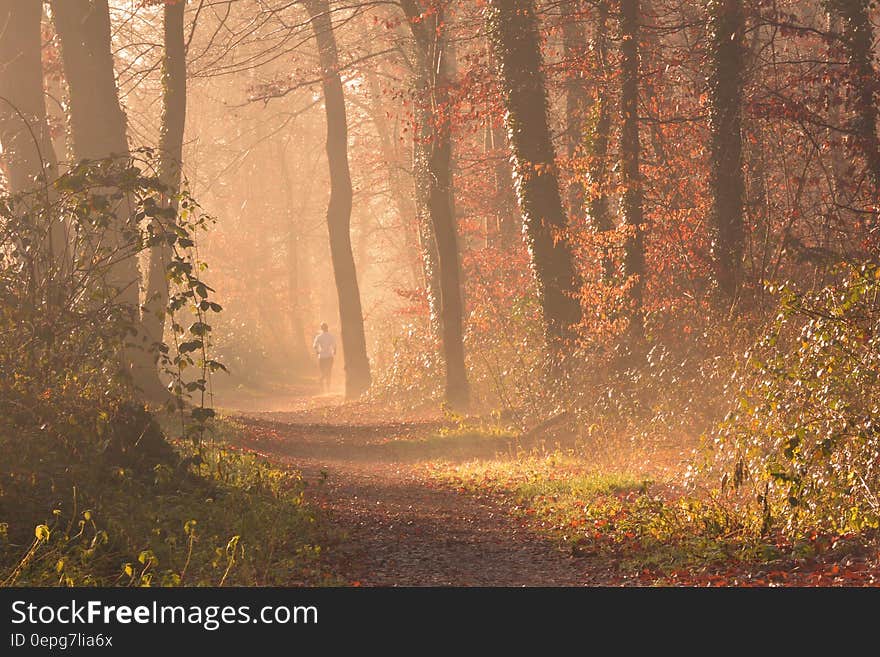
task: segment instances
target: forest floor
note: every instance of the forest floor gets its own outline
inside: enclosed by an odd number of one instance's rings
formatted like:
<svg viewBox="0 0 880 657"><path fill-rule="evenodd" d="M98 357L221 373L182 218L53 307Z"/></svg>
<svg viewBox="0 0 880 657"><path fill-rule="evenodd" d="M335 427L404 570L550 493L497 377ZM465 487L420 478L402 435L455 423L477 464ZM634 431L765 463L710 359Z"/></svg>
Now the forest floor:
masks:
<svg viewBox="0 0 880 657"><path fill-rule="evenodd" d="M637 507L645 498L646 474L600 476L582 471L575 461L523 451L510 434L462 430L436 412L395 413L374 404L344 402L336 395L302 396L249 400L224 414L235 427L233 444L302 472L311 501L320 507L336 534L324 547L325 566L342 582L357 586L444 586L797 585L868 585L880 582L877 550L836 538L833 548L809 545L806 556L794 558L773 545L720 541L695 529L694 535L660 543L640 536L634 542L626 518L636 517ZM650 487L674 501L675 497L660 476ZM683 464L686 450L665 458ZM606 515L585 514L589 506ZM602 535L615 522L619 530ZM691 526L680 526L679 533L690 533ZM682 516L672 509L671 522Z"/></svg>
<svg viewBox="0 0 880 657"><path fill-rule="evenodd" d="M301 472L315 501L342 535L328 549L329 568L349 584L368 586L573 586L598 583L578 559L565 555L553 541L530 529L526 522L510 516L501 505L491 500L466 496L441 485L424 469L424 464L438 459L459 461L491 453L491 448L474 442L447 447L429 439L445 423L437 416L413 414L404 418L381 417L375 408L357 404L340 405L340 397L326 396L285 402L286 411L236 411L233 422L240 423L239 446L255 451L277 462L287 463Z"/></svg>

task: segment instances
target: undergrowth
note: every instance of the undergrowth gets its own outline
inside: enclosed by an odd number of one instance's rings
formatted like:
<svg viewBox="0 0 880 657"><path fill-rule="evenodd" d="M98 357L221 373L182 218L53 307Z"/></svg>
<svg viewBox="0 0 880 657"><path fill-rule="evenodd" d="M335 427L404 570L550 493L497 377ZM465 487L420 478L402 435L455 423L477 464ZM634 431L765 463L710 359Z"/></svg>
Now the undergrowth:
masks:
<svg viewBox="0 0 880 657"><path fill-rule="evenodd" d="M779 532L767 533L761 513L747 506L737 505L711 491L674 487L667 479L655 479L650 473L594 467L581 452L560 450L507 459L426 465L431 475L446 486L464 494L490 497L534 530L553 539L565 551L576 557L587 558L596 570L602 570L622 582L665 584L679 581L687 583L767 583L767 572L787 575L794 566L805 571L816 570L815 563L844 555L864 546L851 535L836 535L813 532L794 542Z"/></svg>
<svg viewBox="0 0 880 657"><path fill-rule="evenodd" d="M297 473L276 466L258 457L233 450L221 442L205 444L197 450L190 441L172 440L173 452L149 468L117 466L83 444L66 446L65 454L59 454L59 442L42 432L14 433L7 424L0 429L0 577L3 585L132 586L266 585L317 584L332 582L320 569L320 544L324 530L313 508L303 499L304 483Z"/></svg>

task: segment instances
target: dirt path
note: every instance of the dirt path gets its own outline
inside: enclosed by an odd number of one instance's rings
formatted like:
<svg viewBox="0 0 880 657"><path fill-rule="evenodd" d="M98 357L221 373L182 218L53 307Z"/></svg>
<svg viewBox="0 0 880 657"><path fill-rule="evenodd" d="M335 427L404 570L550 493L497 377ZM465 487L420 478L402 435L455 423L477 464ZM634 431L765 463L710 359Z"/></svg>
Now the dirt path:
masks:
<svg viewBox="0 0 880 657"><path fill-rule="evenodd" d="M309 490L346 537L328 551L332 569L349 582L363 585L518 586L573 586L593 583L583 562L566 555L492 503L436 487L419 464L437 458L461 458L468 455L423 454L414 439L436 430L439 421L422 418L404 422L381 418L358 422L358 409L335 406L330 399L324 407L303 403L285 412L251 412L237 415L247 428L242 445L297 468L311 484Z"/></svg>

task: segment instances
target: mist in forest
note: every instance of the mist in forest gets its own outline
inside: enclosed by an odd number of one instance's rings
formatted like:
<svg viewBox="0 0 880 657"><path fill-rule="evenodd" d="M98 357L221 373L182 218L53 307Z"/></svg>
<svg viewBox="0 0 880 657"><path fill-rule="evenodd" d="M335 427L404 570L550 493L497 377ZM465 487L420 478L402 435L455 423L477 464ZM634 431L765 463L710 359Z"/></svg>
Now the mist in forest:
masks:
<svg viewBox="0 0 880 657"><path fill-rule="evenodd" d="M45 582L58 562L56 583L109 582L221 585L337 581L317 566L322 541L302 481L336 477L402 514L413 513L398 466L428 488L466 495L490 488L495 502L576 559L608 558L598 579L551 569L509 580L532 545L498 557L495 580L474 566L477 554L443 554L453 574L375 567L383 576L344 571L350 582L456 584L626 582L745 582L763 561L813 559L819 583L842 537L874 550L857 577L880 573L876 539L880 491L880 330L880 154L877 34L880 9L869 0L485 0L397 0L387 3L323 0L0 0L0 436L32 435L21 462L0 463L0 496L40 462L75 465L30 478L35 490L75 490L80 477L101 490L101 468L112 467L144 496L178 492L204 477L254 502L254 513L296 507L287 535L252 557L238 556L239 527L229 518L204 517L230 536L225 571L207 556L198 577L176 562L177 538L141 551L132 561L68 574L73 539L49 551L56 521L40 516L51 503L10 501L14 542L0 531L0 582ZM433 514L464 532L448 498L437 492L411 539L414 554L437 549L425 539L444 523L421 527ZM481 527L507 532L477 508L460 501ZM299 565L273 580L271 564L284 553ZM144 521L126 536L167 536ZM183 539L194 550L196 511ZM340 521L351 511L334 488ZM248 477L278 486L252 492ZM36 536L32 554L15 551ZM171 565L159 576L151 558Z"/></svg>
<svg viewBox="0 0 880 657"><path fill-rule="evenodd" d="M312 341L326 320L347 352L349 396L362 394L373 378L465 406L471 401L504 406L534 393L523 388L544 349L552 361L558 348L586 365L599 342L648 333L666 345L706 329L713 309L763 313L765 283L790 277L822 284L837 261L867 254L868 183L875 172L876 130L865 124L877 111L859 93L856 49L865 47L849 13L803 4L749 15L740 3L722 3L707 16L699 5L558 3L528 6L527 17L464 3L390 6L239 2L26 3L32 8L10 10L10 21L40 21L40 43L6 43L10 62L40 46L42 63L6 70L8 130L23 131L11 107L42 78L45 124L60 171L80 160L149 147L165 153L187 190L216 222L197 244L224 312L216 318L211 347L231 371L214 382L222 389L256 390L311 381L317 376ZM140 303L148 298L149 256L140 256ZM829 60L823 75L799 60L808 56ZM508 360L522 346L527 353L516 368ZM16 150L9 148L6 166L15 168ZM93 75L78 90L76 76Z"/></svg>

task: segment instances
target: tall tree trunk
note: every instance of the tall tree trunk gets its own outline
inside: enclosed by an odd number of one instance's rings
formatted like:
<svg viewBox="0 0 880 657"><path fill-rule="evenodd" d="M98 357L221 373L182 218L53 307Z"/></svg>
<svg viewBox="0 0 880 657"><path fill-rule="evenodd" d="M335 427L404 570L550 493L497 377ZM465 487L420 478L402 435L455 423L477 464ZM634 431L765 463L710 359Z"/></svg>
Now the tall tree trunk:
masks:
<svg viewBox="0 0 880 657"><path fill-rule="evenodd" d="M442 5L433 8L432 12L425 12L416 0L404 0L401 4L411 25L417 50L419 95L422 107L417 111L418 121L414 168L417 191L416 196L429 215L437 257L437 277L439 284L439 326L446 371L446 400L453 408L465 408L470 401L463 345L463 306L457 229L453 201L452 147L451 128L446 111L449 105L448 87L450 83L450 70L453 63L445 38Z"/></svg>
<svg viewBox="0 0 880 657"><path fill-rule="evenodd" d="M52 0L51 4L56 30L60 39L62 60L69 93L69 117L73 154L78 159L102 159L112 156L125 156L128 152L126 129L126 119L119 102L111 45L111 25L107 0Z"/></svg>
<svg viewBox="0 0 880 657"><path fill-rule="evenodd" d="M877 128L878 114L877 102L878 84L878 74L873 63L873 26L870 19L870 10L876 4L871 0L828 0L829 10L839 15L841 26L840 39L846 56L850 89L850 104L853 114L849 127L852 150L865 160L872 187L871 196L875 200L880 192L880 141Z"/></svg>
<svg viewBox="0 0 880 657"><path fill-rule="evenodd" d="M78 160L101 160L114 157L125 158L128 154L126 119L119 102L111 44L111 23L107 0L52 0L51 6L56 32L60 40L62 61L69 94L69 124L73 157ZM108 274L106 283L117 291L115 299L116 304L130 314L134 326L140 330L139 295L139 274L136 257L120 257ZM114 210L118 221L106 230L110 244L121 249L126 241L127 226L133 221L129 199L123 199ZM139 372L149 371L152 359L146 348L148 344L142 332L143 348L123 351L123 367L135 378ZM152 381L140 381L134 378L135 385L142 388L151 386Z"/></svg>
<svg viewBox="0 0 880 657"><path fill-rule="evenodd" d="M596 121L588 171L588 178L591 189L588 204L588 217L591 228L600 234L608 234L614 227L609 205L608 192L608 155L611 127L611 95L608 87L610 76L608 45L608 1L601 0L597 6L598 13L593 46L593 51L600 77L595 100L596 106ZM615 267L610 247L606 246L602 249L601 261L603 281L609 283L613 280Z"/></svg>
<svg viewBox="0 0 880 657"><path fill-rule="evenodd" d="M491 120L487 128L487 150L491 150L495 161L494 176L496 220L499 246L503 249L509 249L520 242L523 227L522 220L517 204L516 192L514 188L513 173L510 158L511 151L506 128L503 122L496 123ZM498 71L500 67L497 62L492 61L492 68ZM494 107L487 110L490 115L495 114Z"/></svg>
<svg viewBox="0 0 880 657"><path fill-rule="evenodd" d="M538 290L539 300L543 313L551 372L558 372L582 316L579 295L580 281L574 265L572 251L566 232L567 221L560 191L555 153L550 134L548 100L542 68L537 19L533 0L488 0L487 16L490 42L499 66L509 139L513 152L516 189L524 224L524 233Z"/></svg>
<svg viewBox="0 0 880 657"><path fill-rule="evenodd" d="M17 194L34 191L43 191L44 202L50 202L54 195L49 185L57 176L57 160L49 128L43 88L43 73L41 57L42 39L41 33L42 3L38 0L1 0L0 5L0 129L0 143L3 149L3 162L11 192ZM47 264L56 262L67 253L66 236L63 223L56 221L47 232Z"/></svg>
<svg viewBox="0 0 880 657"><path fill-rule="evenodd" d="M584 23L583 8L580 0L565 0L562 4L563 37L564 59L568 70L565 84L566 98L566 152L568 159L572 162L584 155L588 117L592 104L584 73L584 66L588 49L588 43ZM587 209L585 186L580 175L574 174L568 188L568 214L576 221L583 221Z"/></svg>
<svg viewBox="0 0 880 657"><path fill-rule="evenodd" d="M159 178L165 188L165 205L177 211L182 168L183 144L187 104L186 55L184 28L185 2L164 5L163 36L164 48L162 66L163 100L159 146ZM143 307L142 322L144 333L150 345L157 345L163 342L166 312L169 296L169 285L167 269L172 254L166 243L162 242L150 249L145 283L145 301ZM155 367L142 378L151 386L145 392L153 396L161 395L164 390Z"/></svg>
<svg viewBox="0 0 880 657"><path fill-rule="evenodd" d="M640 50L639 0L622 0L620 20L621 40L621 121L621 182L623 187L622 206L623 219L629 231L624 244L624 274L634 279L630 295L632 303L631 316L631 332L637 338L641 337L643 330L643 297L645 273L643 196L640 165L641 153L638 110L639 90Z"/></svg>
<svg viewBox="0 0 880 657"><path fill-rule="evenodd" d="M331 190L327 218L331 255L339 304L342 344L345 363L345 385L346 397L355 398L364 393L371 384L370 364L367 357L362 308L355 264L352 252L350 229L352 205L352 187L348 159L348 131L344 93L339 68L337 45L332 25L328 0L307 0L306 6L311 18L311 23L318 47L327 122L327 139L326 146L331 183Z"/></svg>
<svg viewBox="0 0 880 657"><path fill-rule="evenodd" d="M710 4L711 68L709 80L709 107L711 138L711 160L710 183L712 202L710 221L712 259L717 283L721 292L729 299L735 296L740 285L744 242L744 181L742 161L742 101L745 55L743 42L744 30L744 14L742 0L713 0Z"/></svg>
<svg viewBox="0 0 880 657"><path fill-rule="evenodd" d="M427 169L427 159L424 154L425 149L421 143L432 138L430 131L430 113L423 108L417 106L414 111L414 137L412 153L412 164L419 248L419 252L422 258L423 282L428 304L430 329L442 340L442 295L440 283L440 270L437 244L431 218L430 207L429 185L425 183L430 175Z"/></svg>

